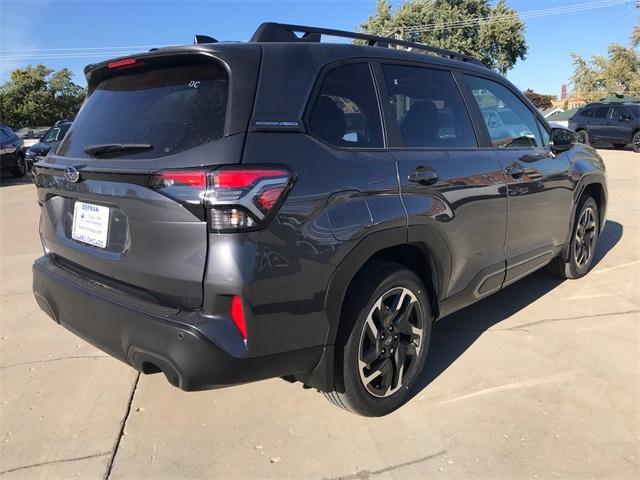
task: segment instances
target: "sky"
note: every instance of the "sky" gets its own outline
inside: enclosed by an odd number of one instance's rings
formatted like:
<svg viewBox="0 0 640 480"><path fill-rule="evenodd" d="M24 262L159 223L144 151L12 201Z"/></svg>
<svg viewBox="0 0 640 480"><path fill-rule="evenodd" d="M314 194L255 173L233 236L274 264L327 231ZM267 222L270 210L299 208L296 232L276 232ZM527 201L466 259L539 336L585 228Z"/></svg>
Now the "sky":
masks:
<svg viewBox="0 0 640 480"><path fill-rule="evenodd" d="M65 67L72 69L76 83L85 85L83 70L85 65L133 51L144 51L153 46L191 43L195 33L209 35L221 40L248 40L260 22L269 21L314 25L337 29L354 30L375 10L375 0L292 0L286 1L250 0L222 1L165 0L109 1L77 0L0 0L0 82L6 81L14 68L41 63L55 70ZM572 70L570 53L575 52L585 57L606 53L607 45L615 42L628 45L632 29L638 18L634 0L627 4L566 14L527 19L525 36L529 47L527 58L519 61L507 76L519 89L533 88L536 92L559 95L562 83L567 83ZM590 2L594 0L506 0L509 6L522 13L529 11ZM78 56L78 48L85 49L82 56ZM402 2L393 0L394 6ZM114 47L138 47L124 49Z"/></svg>

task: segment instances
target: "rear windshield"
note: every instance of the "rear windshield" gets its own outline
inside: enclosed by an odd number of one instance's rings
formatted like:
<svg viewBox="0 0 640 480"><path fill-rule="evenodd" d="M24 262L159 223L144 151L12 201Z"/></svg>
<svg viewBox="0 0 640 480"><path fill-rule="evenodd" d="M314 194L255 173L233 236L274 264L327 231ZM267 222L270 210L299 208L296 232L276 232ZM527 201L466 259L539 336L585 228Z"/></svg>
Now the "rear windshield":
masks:
<svg viewBox="0 0 640 480"><path fill-rule="evenodd" d="M222 138L224 131L228 91L228 76L221 66L210 64L201 64L157 69L123 70L123 75L103 80L90 95L78 114L69 133L57 153L64 156L88 158L92 156L84 150L93 146L123 144L151 145L146 149L124 151L113 155L134 158L159 158L180 152Z"/></svg>

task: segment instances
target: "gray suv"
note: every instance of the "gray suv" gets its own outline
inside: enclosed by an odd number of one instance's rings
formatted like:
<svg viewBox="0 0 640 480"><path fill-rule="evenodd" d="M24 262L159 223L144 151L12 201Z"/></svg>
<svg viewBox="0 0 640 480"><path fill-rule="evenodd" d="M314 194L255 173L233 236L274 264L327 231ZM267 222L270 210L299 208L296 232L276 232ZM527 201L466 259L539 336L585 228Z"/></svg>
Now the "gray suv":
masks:
<svg viewBox="0 0 640 480"><path fill-rule="evenodd" d="M261 26L248 43L219 43L199 36L195 45L164 48L86 67L89 97L58 149L36 164L36 183L41 210L40 233L45 254L33 264L33 290L38 304L56 322L143 373L162 372L171 384L185 390L208 389L273 377L296 381L324 392L334 404L364 415L381 416L401 406L418 379L427 359L432 323L501 289L544 266L563 278L578 278L588 273L605 219L607 197L604 164L593 148L576 143L573 131L551 128L531 103L510 82L468 56L423 45L350 32L268 23ZM361 40L362 45L320 43L324 34ZM505 121L487 123L495 114Z"/></svg>
<svg viewBox="0 0 640 480"><path fill-rule="evenodd" d="M569 128L575 131L579 142L586 144L601 142L611 143L616 148L624 148L630 143L636 153L640 153L640 103L628 103L595 103L587 105L576 112L573 117L569 119Z"/></svg>

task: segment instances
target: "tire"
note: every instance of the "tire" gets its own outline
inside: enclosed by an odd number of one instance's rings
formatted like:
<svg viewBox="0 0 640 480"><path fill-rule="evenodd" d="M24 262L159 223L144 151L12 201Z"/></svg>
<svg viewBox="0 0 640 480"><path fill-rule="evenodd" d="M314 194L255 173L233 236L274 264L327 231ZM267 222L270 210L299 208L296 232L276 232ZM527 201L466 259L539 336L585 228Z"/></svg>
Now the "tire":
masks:
<svg viewBox="0 0 640 480"><path fill-rule="evenodd" d="M26 173L26 166L24 156L19 154L17 158L16 165L12 168L12 173L14 177L19 178L23 177Z"/></svg>
<svg viewBox="0 0 640 480"><path fill-rule="evenodd" d="M430 340L432 321L431 311L426 290L419 278L410 270L401 265L388 262L372 262L355 280L347 295L337 336L335 352L335 390L325 394L326 398L339 407L364 416L383 416L399 408L405 401L409 392L416 382L424 366Z"/></svg>
<svg viewBox="0 0 640 480"><path fill-rule="evenodd" d="M595 254L599 232L599 216L597 204L593 198L585 194L579 202L572 232L570 239L571 243L570 247L568 260L565 260L561 254L553 260L549 266L552 273L557 276L566 279L575 279L580 278L587 274L593 262Z"/></svg>
<svg viewBox="0 0 640 480"><path fill-rule="evenodd" d="M639 153L640 153L640 130L633 135L632 142L632 144L634 152Z"/></svg>
<svg viewBox="0 0 640 480"><path fill-rule="evenodd" d="M614 148L619 149L623 149L628 145L625 143L613 143Z"/></svg>
<svg viewBox="0 0 640 480"><path fill-rule="evenodd" d="M590 144L589 136L587 131L583 129L580 129L576 131L576 136L577 142L587 145L591 145Z"/></svg>

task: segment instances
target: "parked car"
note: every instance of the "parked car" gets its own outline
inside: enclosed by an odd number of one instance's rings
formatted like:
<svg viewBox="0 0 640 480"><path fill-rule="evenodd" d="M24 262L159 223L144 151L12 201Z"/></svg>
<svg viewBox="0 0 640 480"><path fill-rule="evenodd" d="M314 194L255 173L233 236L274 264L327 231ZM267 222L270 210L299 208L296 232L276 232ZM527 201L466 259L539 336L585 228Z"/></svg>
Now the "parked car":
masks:
<svg viewBox="0 0 640 480"><path fill-rule="evenodd" d="M577 133L578 141L584 144L599 142L611 143L616 148L624 148L630 143L635 151L640 153L640 103L592 103L578 110L574 116L569 119L569 127Z"/></svg>
<svg viewBox="0 0 640 480"><path fill-rule="evenodd" d="M68 121L64 121L62 122L58 122L52 127L40 138L39 142L30 147L26 152L25 157L27 171L32 177L36 174L33 169L35 163L44 159L51 149L59 145L72 123Z"/></svg>
<svg viewBox="0 0 640 480"><path fill-rule="evenodd" d="M202 390L275 377L301 382L325 393L334 404L364 415L383 415L399 407L416 384L427 359L433 321L480 300L546 265L561 278L580 278L589 271L605 220L607 192L603 160L593 148L575 142L575 132L550 127L535 107L510 82L471 57L418 44L350 32L268 23L261 26L248 43L216 43L210 38L194 46L170 47L86 67L89 97L56 152L36 165L36 182L41 212L40 231L45 253L33 266L33 290L39 306L59 324L143 373L163 372L170 383L184 390ZM509 139L493 135L482 114L487 96L491 105L503 105L527 131ZM367 45L320 43L323 34L363 40ZM384 47L390 44L411 47L413 51Z"/></svg>
<svg viewBox="0 0 640 480"><path fill-rule="evenodd" d="M0 125L0 164L2 173L9 171L14 177L22 177L25 173L25 165L23 147L23 140L12 130L8 126Z"/></svg>
<svg viewBox="0 0 640 480"><path fill-rule="evenodd" d="M49 127L24 127L24 128L17 129L15 133L23 139L23 149L25 152L32 146L38 143L43 134L49 130Z"/></svg>

